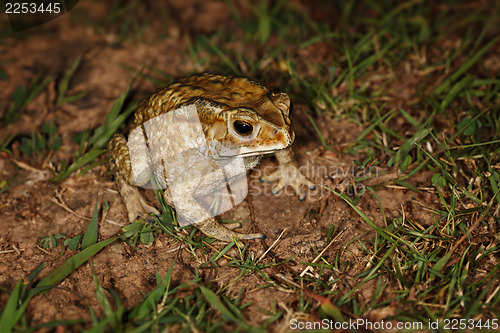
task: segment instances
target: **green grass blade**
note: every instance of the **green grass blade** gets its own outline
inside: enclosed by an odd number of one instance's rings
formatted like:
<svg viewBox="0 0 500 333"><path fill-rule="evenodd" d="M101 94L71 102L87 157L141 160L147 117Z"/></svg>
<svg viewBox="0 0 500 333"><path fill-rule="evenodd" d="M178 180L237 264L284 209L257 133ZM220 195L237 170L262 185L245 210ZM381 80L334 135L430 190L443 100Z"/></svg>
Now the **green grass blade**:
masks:
<svg viewBox="0 0 500 333"><path fill-rule="evenodd" d="M126 120L131 113L135 110L136 106L135 104L130 105L125 111L121 112L132 87L136 79L134 78L125 90L120 96L114 103L110 111L107 116L105 123L94 131L94 134L89 138L88 142L89 146L94 148L99 149L106 146L108 142L111 137Z"/></svg>
<svg viewBox="0 0 500 333"><path fill-rule="evenodd" d="M202 35L201 39L205 42L212 52L218 56L225 65L226 66L235 74L236 74L240 75L241 73L239 69L236 66L230 59L223 51L220 47L211 42L209 39Z"/></svg>
<svg viewBox="0 0 500 333"><path fill-rule="evenodd" d="M46 265L43 261L39 266L37 266L28 276L28 280L30 285L33 282L40 272Z"/></svg>
<svg viewBox="0 0 500 333"><path fill-rule="evenodd" d="M396 153L389 161L387 164L390 166L396 165L404 162L410 151L415 145L417 143L423 140L433 129L427 128L422 128L416 132L410 139L404 142Z"/></svg>
<svg viewBox="0 0 500 333"><path fill-rule="evenodd" d="M462 75L480 59L488 49L498 41L499 37L496 37L472 56L460 66L460 68L456 71L438 87L435 91L438 94L442 93L445 90L449 88L450 84L454 82Z"/></svg>
<svg viewBox="0 0 500 333"><path fill-rule="evenodd" d="M25 106L31 102L34 98L38 96L41 92L48 84L54 80L52 77L47 77L40 83L38 83L38 77L36 82L37 82L29 93L25 101L24 101L22 106Z"/></svg>
<svg viewBox="0 0 500 333"><path fill-rule="evenodd" d="M209 304L214 308L222 313L222 315L231 321L237 323L241 322L240 321L222 302L219 298L214 292L207 288L203 286L200 286L200 290L203 295Z"/></svg>
<svg viewBox="0 0 500 333"><path fill-rule="evenodd" d="M162 304L165 304L169 289L171 281L171 277L175 263L174 261L162 280L157 272L157 285L144 299L139 306L136 307L132 312L130 316L138 320L146 318L152 314L150 313L156 313L157 305L161 300Z"/></svg>
<svg viewBox="0 0 500 333"><path fill-rule="evenodd" d="M30 297L34 296L47 290L41 287L54 287L75 270L84 263L91 257L98 253L101 250L108 245L114 242L119 237L114 237L109 239L108 239L92 245L66 260L62 265L57 268L50 274L45 278L38 283L35 288L30 290ZM38 290L43 289L45 290Z"/></svg>
<svg viewBox="0 0 500 333"><path fill-rule="evenodd" d="M442 258L441 257L431 269L437 272L441 272L449 260L452 254L452 252L448 252Z"/></svg>
<svg viewBox="0 0 500 333"><path fill-rule="evenodd" d="M32 81L32 85L29 89L23 86L17 87L12 96L13 103L5 114L1 118L0 116L0 121L5 124L11 123L18 119L21 114L21 109L28 105L31 101L35 99L49 83L53 81L53 77L47 77L42 82L42 75L40 75Z"/></svg>
<svg viewBox="0 0 500 333"><path fill-rule="evenodd" d="M9 79L9 77L7 73L5 72L4 68L0 67L0 80L5 80Z"/></svg>
<svg viewBox="0 0 500 333"><path fill-rule="evenodd" d="M17 315L19 312L17 308L21 297L22 289L22 284L20 279L18 281L8 300L6 305L4 308L0 317L0 332L10 333L12 329L19 319ZM20 313L22 314L22 310Z"/></svg>
<svg viewBox="0 0 500 333"><path fill-rule="evenodd" d="M489 167L489 171L491 174L490 178L489 176L490 184L494 194L499 192L500 182L500 174L492 169L490 165ZM499 207L500 205L500 196L495 194L496 200Z"/></svg>
<svg viewBox="0 0 500 333"><path fill-rule="evenodd" d="M263 330L250 326L240 319L235 316L223 303L215 293L209 289L203 286L200 286L200 290L207 302L215 309L221 312L222 315L227 319L237 324L242 330L249 332L266 332L266 330Z"/></svg>
<svg viewBox="0 0 500 333"><path fill-rule="evenodd" d="M327 144L326 140L321 132L317 126L313 119L309 114L305 113L308 118L310 121L313 127L318 135L319 138L324 148L325 146L326 148Z"/></svg>
<svg viewBox="0 0 500 333"><path fill-rule="evenodd" d="M110 303L106 296L105 291L95 273L95 271L91 260L90 262L90 266L94 283L95 293L96 291L96 297L103 310L104 313L107 318L111 318L115 315L113 315L113 311Z"/></svg>
<svg viewBox="0 0 500 333"><path fill-rule="evenodd" d="M382 204L379 197L375 191L371 186L367 186L367 188L373 195L377 201L378 204L381 212L385 227L386 225L387 227L387 222L385 212Z"/></svg>
<svg viewBox="0 0 500 333"><path fill-rule="evenodd" d="M95 206L89 225L83 237L81 245L82 250L84 250L90 246L95 244L97 243L98 235L98 204L97 199Z"/></svg>
<svg viewBox="0 0 500 333"><path fill-rule="evenodd" d="M358 142L360 141L367 135L377 126L388 118L394 114L395 110L396 109L392 109L384 115L379 118L369 126L357 137L356 141Z"/></svg>
<svg viewBox="0 0 500 333"><path fill-rule="evenodd" d="M96 149L90 151L82 156L81 156L72 164L65 170L58 175L54 179L55 182L61 182L74 172L81 168L87 164L93 161L101 155L107 151L104 149Z"/></svg>
<svg viewBox="0 0 500 333"><path fill-rule="evenodd" d="M210 260L211 262L215 262L217 261L231 249L235 244L235 242L233 241L225 246L223 250L219 251L215 254L214 255Z"/></svg>
<svg viewBox="0 0 500 333"><path fill-rule="evenodd" d="M395 243L394 242L391 238L390 234L385 230L379 227L372 222L366 215L343 193L340 193L326 187L323 187L326 189L330 191L344 200L364 221L380 235L391 243Z"/></svg>
<svg viewBox="0 0 500 333"><path fill-rule="evenodd" d="M76 93L72 95L70 95L64 98L63 103L72 103L84 97L89 93L85 91L82 92Z"/></svg>
<svg viewBox="0 0 500 333"><path fill-rule="evenodd" d="M465 77L460 81L452 86L448 93L447 93L445 98L443 100L440 107L440 112L444 112L455 98L463 89L468 87L470 85L471 79L470 77Z"/></svg>
<svg viewBox="0 0 500 333"><path fill-rule="evenodd" d="M415 128L420 129L421 125L418 121L413 118L407 111L402 108L399 108L400 113L401 113L408 122L415 127Z"/></svg>
<svg viewBox="0 0 500 333"><path fill-rule="evenodd" d="M362 282L345 294L340 298L337 304L344 304L354 292L368 281L374 278L376 273L383 264L387 258L389 258L392 253L397 246L397 244L393 244L387 251L377 264L372 268L368 271L368 275L364 278ZM367 272L365 272L361 274L365 274Z"/></svg>
<svg viewBox="0 0 500 333"><path fill-rule="evenodd" d="M67 101L66 100L66 94L71 80L74 75L80 64L82 59L82 55L79 55L75 60L69 69L67 70L58 86L58 99L57 104L61 105L62 104Z"/></svg>

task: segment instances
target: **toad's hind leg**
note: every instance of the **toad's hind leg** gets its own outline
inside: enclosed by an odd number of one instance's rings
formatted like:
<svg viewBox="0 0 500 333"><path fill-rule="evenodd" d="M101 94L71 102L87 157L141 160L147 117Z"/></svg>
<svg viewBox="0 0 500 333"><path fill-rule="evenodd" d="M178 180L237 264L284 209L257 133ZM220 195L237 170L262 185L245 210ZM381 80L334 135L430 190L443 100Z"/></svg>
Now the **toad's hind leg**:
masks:
<svg viewBox="0 0 500 333"><path fill-rule="evenodd" d="M167 204L174 208L176 210L180 225L186 225L191 224L207 236L229 243L235 240L265 239L266 237L262 234L258 233L252 234L244 234L235 232L227 228L241 227L240 223L232 223L227 227L218 223L214 217L209 214L205 208L204 208L190 195L174 200L171 190L168 187L164 192L164 198ZM182 188L183 192L193 193L191 189L196 187L197 183L196 181L192 183L186 182ZM194 221L201 221L199 222L192 222Z"/></svg>
<svg viewBox="0 0 500 333"><path fill-rule="evenodd" d="M259 233L253 234L243 234L232 231L217 222L215 218L212 217L202 222L195 224L195 227L201 231L206 235L224 242L231 242L234 240L243 240L260 239L264 239L267 237L264 235Z"/></svg>
<svg viewBox="0 0 500 333"><path fill-rule="evenodd" d="M111 166L111 170L115 177L118 190L126 206L128 214L129 222L132 222L139 218L141 218L147 221L151 221L154 219L148 214L152 213L156 215L160 214L158 210L152 206L148 204L139 191L137 186L141 186L146 185L148 177L142 177L142 180L133 182L132 169L127 141L124 136L120 135L113 136L108 145L108 152ZM144 170L146 175L149 170Z"/></svg>

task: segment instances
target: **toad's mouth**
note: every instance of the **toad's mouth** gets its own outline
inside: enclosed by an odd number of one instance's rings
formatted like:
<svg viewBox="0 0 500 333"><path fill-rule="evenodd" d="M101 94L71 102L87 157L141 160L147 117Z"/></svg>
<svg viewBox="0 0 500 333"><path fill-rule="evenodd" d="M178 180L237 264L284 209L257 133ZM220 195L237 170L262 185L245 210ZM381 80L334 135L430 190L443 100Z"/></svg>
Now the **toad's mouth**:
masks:
<svg viewBox="0 0 500 333"><path fill-rule="evenodd" d="M248 157L273 153L279 150L286 148L287 147L277 148L272 148L264 150L246 151L241 152L234 154L227 154L221 153L217 155L222 159L231 158L244 157Z"/></svg>
<svg viewBox="0 0 500 333"><path fill-rule="evenodd" d="M282 150L280 149L266 149L268 150L263 150L251 152L243 152L237 156L241 156L245 157L250 156L261 155L275 152L278 150Z"/></svg>

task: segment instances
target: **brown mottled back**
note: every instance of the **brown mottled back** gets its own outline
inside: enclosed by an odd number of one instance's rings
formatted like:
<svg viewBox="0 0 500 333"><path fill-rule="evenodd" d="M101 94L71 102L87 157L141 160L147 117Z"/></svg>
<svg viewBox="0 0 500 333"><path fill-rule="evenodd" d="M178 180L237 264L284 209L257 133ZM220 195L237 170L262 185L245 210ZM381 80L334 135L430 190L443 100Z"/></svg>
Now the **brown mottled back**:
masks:
<svg viewBox="0 0 500 333"><path fill-rule="evenodd" d="M164 113L175 109L196 98L202 98L215 104L217 104L224 109L229 109L237 107L244 107L256 110L266 109L266 103L270 103L268 96L270 93L269 89L257 82L244 77L227 76L205 73L180 79L174 83L164 88L160 89L148 98L142 101L138 107L132 126L132 130L149 120Z"/></svg>

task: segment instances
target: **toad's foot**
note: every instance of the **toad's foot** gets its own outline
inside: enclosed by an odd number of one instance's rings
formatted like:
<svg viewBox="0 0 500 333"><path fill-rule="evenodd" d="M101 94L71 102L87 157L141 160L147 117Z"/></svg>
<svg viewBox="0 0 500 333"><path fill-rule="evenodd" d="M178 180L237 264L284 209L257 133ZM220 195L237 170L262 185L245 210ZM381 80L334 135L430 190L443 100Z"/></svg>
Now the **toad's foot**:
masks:
<svg viewBox="0 0 500 333"><path fill-rule="evenodd" d="M213 217L201 222L194 225L194 226L201 231L206 235L219 240L225 242L229 243L235 240L265 239L267 237L264 235L259 233L253 234L243 234L232 231L221 225Z"/></svg>
<svg viewBox="0 0 500 333"><path fill-rule="evenodd" d="M119 191L127 208L129 221L131 223L139 219L143 219L147 222L154 222L154 218L150 214L152 213L158 216L160 215L159 211L154 207L148 204L144 198L139 191L138 188L127 183L122 181L118 181Z"/></svg>
<svg viewBox="0 0 500 333"><path fill-rule="evenodd" d="M292 187L297 194L300 201L304 201L306 196L304 192L301 187L305 185L312 190L316 188L316 184L311 181L300 172L299 168L294 165L289 166L279 166L277 170L267 176L262 176L261 180L270 182L275 181L279 182L272 187L272 193L275 194L279 193L282 189L288 185Z"/></svg>

